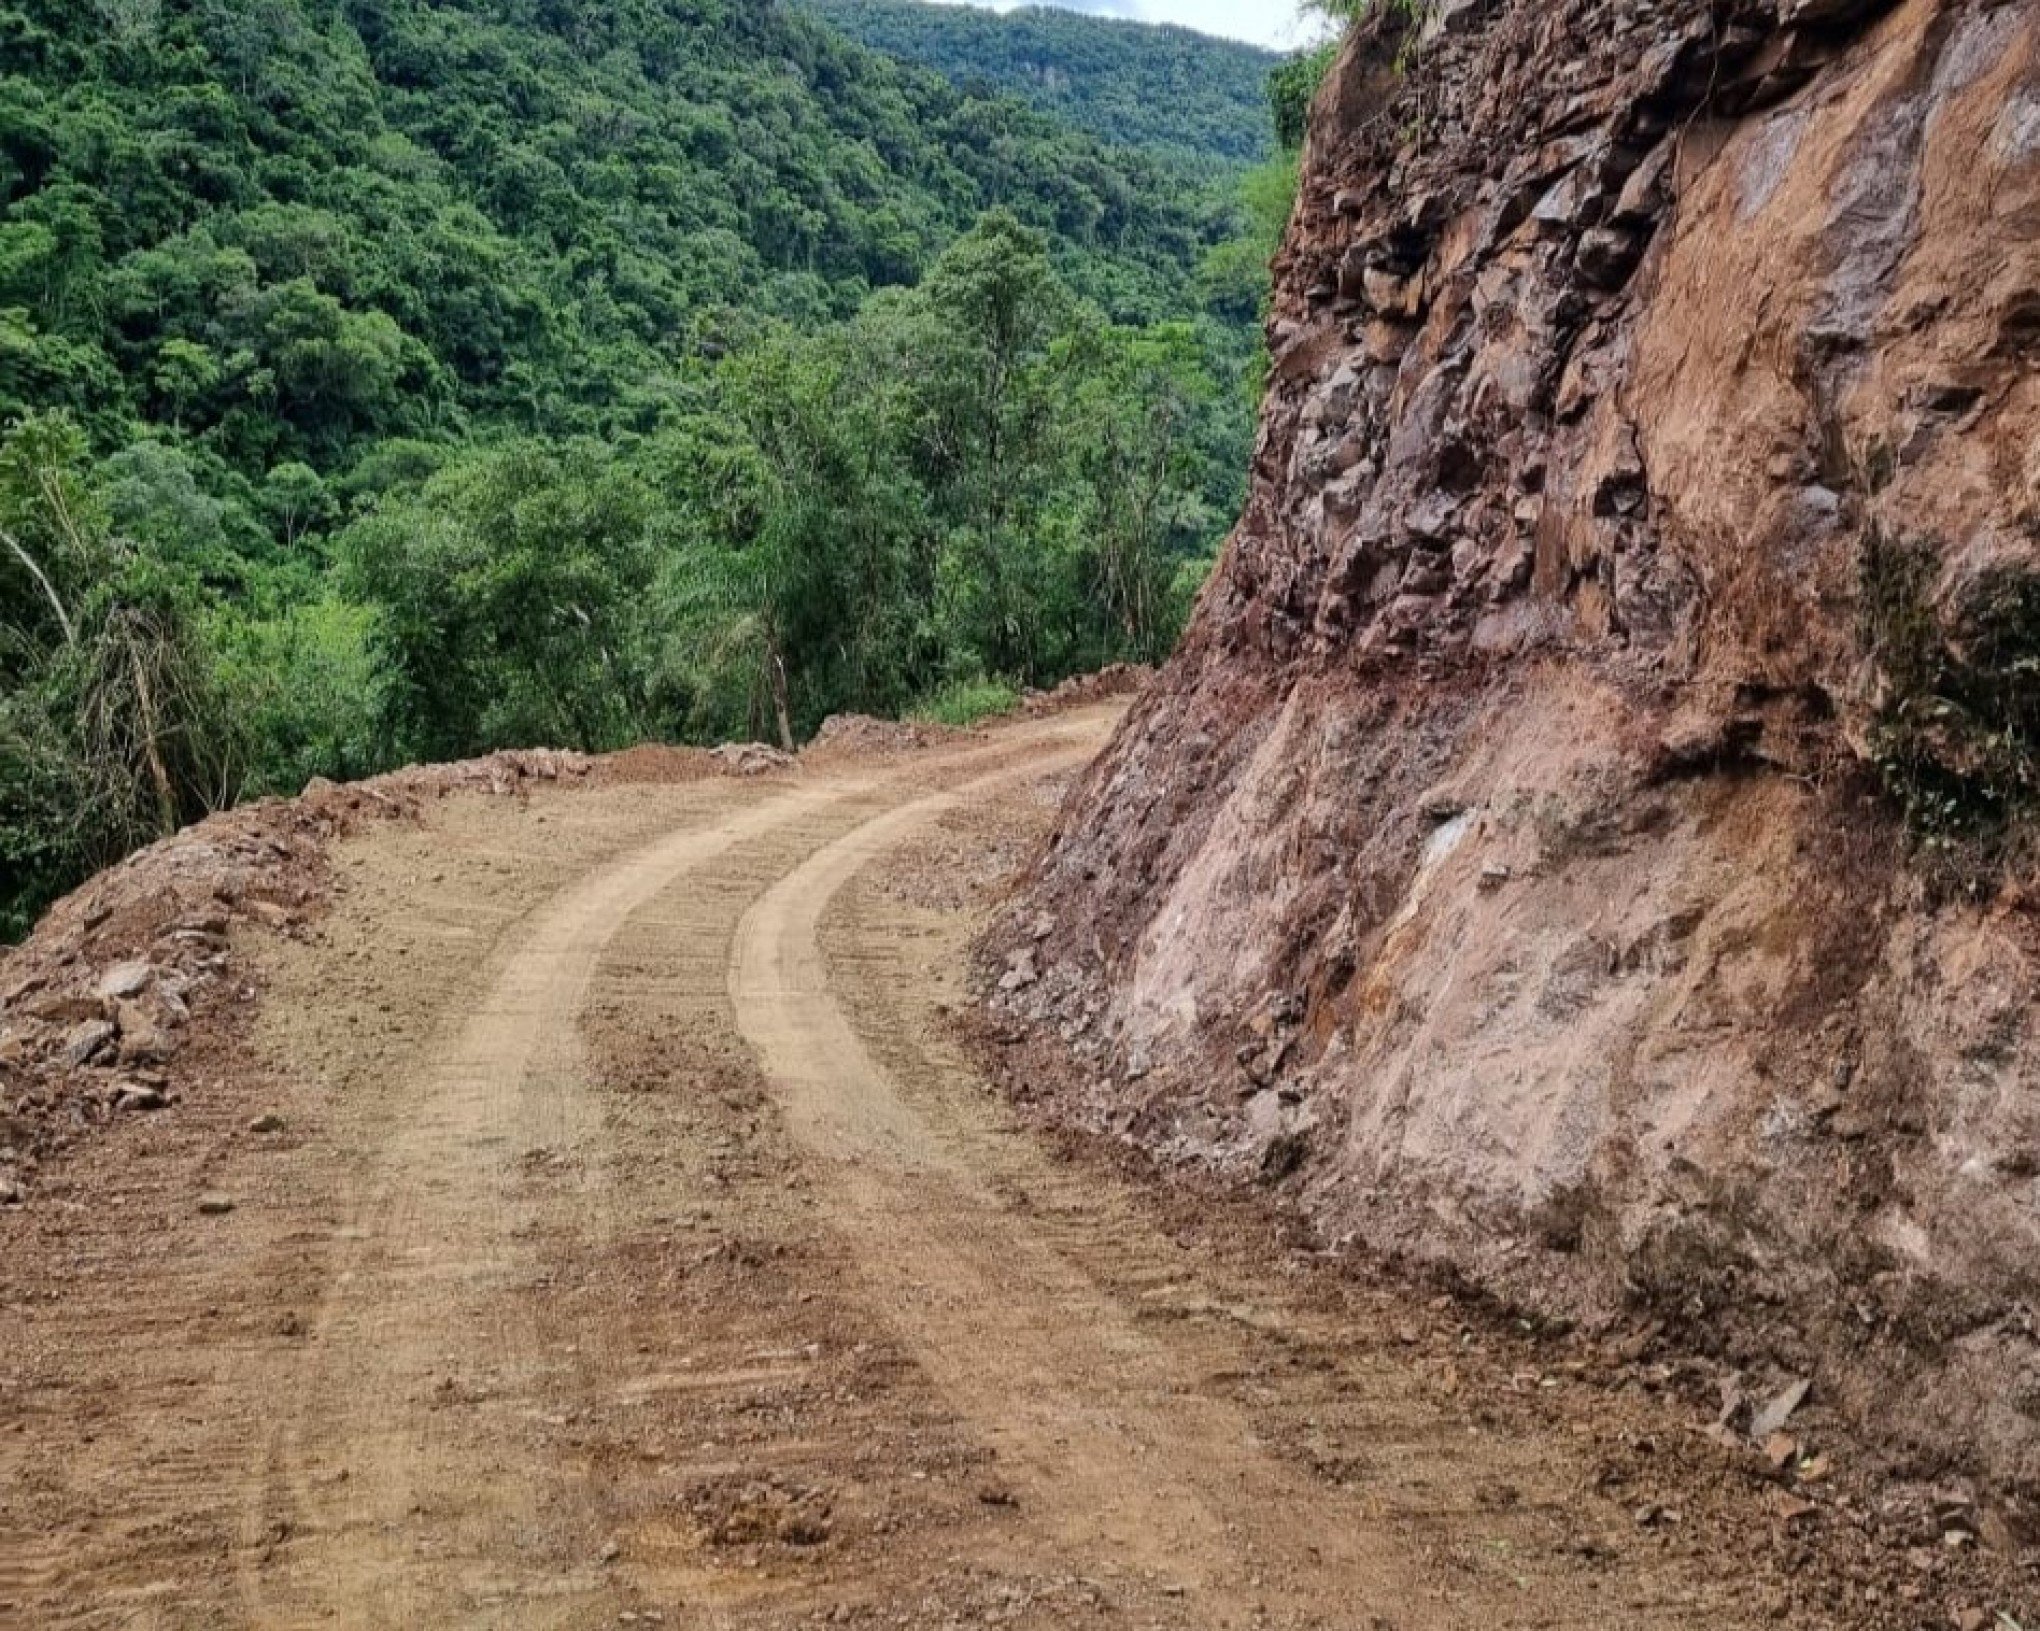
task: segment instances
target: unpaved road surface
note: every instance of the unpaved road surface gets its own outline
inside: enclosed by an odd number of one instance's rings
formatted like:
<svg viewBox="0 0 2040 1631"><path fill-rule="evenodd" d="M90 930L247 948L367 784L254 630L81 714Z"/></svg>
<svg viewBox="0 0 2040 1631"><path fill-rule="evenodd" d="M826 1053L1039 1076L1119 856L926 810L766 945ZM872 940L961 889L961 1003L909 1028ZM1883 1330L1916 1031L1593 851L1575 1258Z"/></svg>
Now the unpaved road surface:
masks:
<svg viewBox="0 0 2040 1631"><path fill-rule="evenodd" d="M1099 706L898 758L842 756L756 779L560 791L518 803L467 797L341 846L337 908L308 942L251 941L264 989L250 1059L83 1155L48 1202L8 1217L0 1244L0 1625L11 1627L1251 1627L1714 1627L1867 1623L1863 1607L1794 1584L1794 1548L1757 1491L1682 1448L1696 1426L1657 1400L1604 1396L1482 1337L1440 1301L1344 1284L1028 1133L971 1067L952 1027L973 927L1114 717Z"/></svg>

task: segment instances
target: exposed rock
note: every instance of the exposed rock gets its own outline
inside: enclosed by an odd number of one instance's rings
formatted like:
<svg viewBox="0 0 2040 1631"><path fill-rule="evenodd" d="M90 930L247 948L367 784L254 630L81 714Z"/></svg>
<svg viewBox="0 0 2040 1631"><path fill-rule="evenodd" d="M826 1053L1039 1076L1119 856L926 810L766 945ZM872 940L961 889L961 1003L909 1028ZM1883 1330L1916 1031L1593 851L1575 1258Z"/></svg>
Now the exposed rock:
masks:
<svg viewBox="0 0 2040 1631"><path fill-rule="evenodd" d="M1749 1431L1750 1437L1760 1442L1768 1440L1782 1429L1804 1402L1810 1391L1810 1383L1803 1379L1790 1383L1758 1410L1752 1419Z"/></svg>
<svg viewBox="0 0 2040 1631"><path fill-rule="evenodd" d="M136 997L147 988L156 973L151 963L140 960L132 960L115 965L106 971L96 983L95 992L99 998L114 1001Z"/></svg>
<svg viewBox="0 0 2040 1631"><path fill-rule="evenodd" d="M1643 246L1641 239L1632 231L1619 227L1592 227L1582 234L1575 256L1575 263L1581 276L1589 283L1604 289L1617 288L1635 267Z"/></svg>
<svg viewBox="0 0 2040 1631"><path fill-rule="evenodd" d="M739 776L750 777L788 769L795 761L793 755L763 744L727 744L712 750L714 756L728 771Z"/></svg>
<svg viewBox="0 0 2040 1631"><path fill-rule="evenodd" d="M251 919L272 931L280 933L290 929L296 920L296 915L289 906L279 902L260 900L252 900L245 903L245 910Z"/></svg>
<svg viewBox="0 0 2040 1631"><path fill-rule="evenodd" d="M60 1055L62 1061L66 1066L77 1067L92 1063L109 1050L119 1034L115 1025L105 1020L88 1020L79 1024L65 1037Z"/></svg>
<svg viewBox="0 0 2040 1631"><path fill-rule="evenodd" d="M26 1013L32 1018L59 1025L74 1026L87 1021L104 1020L110 1015L110 1005L97 994L72 991L52 994L31 999L24 1005Z"/></svg>
<svg viewBox="0 0 2040 1631"><path fill-rule="evenodd" d="M118 1009L119 1059L127 1066L163 1064L175 1053L176 1041L164 1010L138 1002L122 1002Z"/></svg>
<svg viewBox="0 0 2040 1631"><path fill-rule="evenodd" d="M1441 1263L1518 1301L1575 1317L1661 1320L1677 1336L1730 1349L1751 1373L1818 1370L1823 1403L1898 1447L2006 1480L2040 1483L2040 1345L2020 1311L2040 1301L2040 929L2029 879L1961 896L1932 893L1877 778L1893 651L1865 633L1890 584L1875 543L1896 538L1921 557L1905 614L1955 672L2004 686L2040 646L2015 610L2040 596L2040 9L2006 0L1498 0L1439 13L1421 50L1407 48L1403 7L1372 7L1319 100L1269 331L1274 363L1247 508L1181 649L1079 789L998 954L1045 912L1047 982L1004 998L1009 1013L1085 1038L1063 1099L1071 1116L1253 1182L1281 1090L1310 1105L1310 1157L1284 1189L1327 1235ZM1303 992L1306 1009L1279 1066L1240 1026L1267 990ZM1944 775L1977 774L1989 747L1942 727L1913 743Z"/></svg>
<svg viewBox="0 0 2040 1631"><path fill-rule="evenodd" d="M999 988L1007 993L1023 990L1037 983L1041 978L1034 951L1031 946L1016 951L1009 957L1007 970L999 982Z"/></svg>

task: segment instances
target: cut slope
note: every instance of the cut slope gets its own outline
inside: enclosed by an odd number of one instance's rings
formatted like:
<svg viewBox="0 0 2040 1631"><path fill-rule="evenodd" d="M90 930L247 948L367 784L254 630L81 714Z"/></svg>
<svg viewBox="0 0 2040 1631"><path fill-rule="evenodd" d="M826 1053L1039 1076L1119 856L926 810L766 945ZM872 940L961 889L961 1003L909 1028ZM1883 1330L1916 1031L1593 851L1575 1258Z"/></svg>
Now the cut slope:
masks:
<svg viewBox="0 0 2040 1631"><path fill-rule="evenodd" d="M1886 786L1984 794L1955 708L1891 752L1910 674L1981 676L1960 697L2000 695L2027 668L2040 481L2033 292L2040 277L2040 23L2029 5L1916 0L1901 4L1472 3L1446 3L1410 42L1388 9L1353 37L1319 103L1272 329L1276 359L1248 511L1181 653L1079 791L1022 912L1056 917L1040 980L1005 1003L1073 1038L1063 1108L1165 1151L1281 1182L1327 1233L1440 1262L1535 1305L1597 1319L1643 1308L1763 1377L1805 1373L1925 1473L1983 1472L2013 1490L2040 1482L2040 1351L2031 1335L2040 1061L2032 1031L2040 936L2020 888L1958 900L1928 890ZM1904 664L1889 633L1892 604L1932 662ZM1923 564L1891 593L1890 540Z"/></svg>

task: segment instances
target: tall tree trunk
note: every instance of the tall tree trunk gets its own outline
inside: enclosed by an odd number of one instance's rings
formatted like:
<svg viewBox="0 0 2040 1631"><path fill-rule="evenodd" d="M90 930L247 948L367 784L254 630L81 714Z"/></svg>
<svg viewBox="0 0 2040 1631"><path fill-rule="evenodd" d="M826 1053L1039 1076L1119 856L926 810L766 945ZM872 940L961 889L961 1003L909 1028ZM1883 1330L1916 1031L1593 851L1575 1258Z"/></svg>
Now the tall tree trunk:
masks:
<svg viewBox="0 0 2040 1631"><path fill-rule="evenodd" d="M76 645L76 632L71 619L49 578L31 555L10 533L0 529L0 542L4 542L39 585L53 610L62 630L67 644Z"/></svg>
<svg viewBox="0 0 2040 1631"><path fill-rule="evenodd" d="M787 669L776 632L768 634L766 654L769 684L781 749L789 754L796 750L790 718Z"/></svg>
<svg viewBox="0 0 2040 1631"><path fill-rule="evenodd" d="M175 831L178 824L178 809L174 788L160 752L158 722L153 689L137 642L131 638L128 649L129 663L135 689L142 732L142 746L156 797L161 835L167 836Z"/></svg>

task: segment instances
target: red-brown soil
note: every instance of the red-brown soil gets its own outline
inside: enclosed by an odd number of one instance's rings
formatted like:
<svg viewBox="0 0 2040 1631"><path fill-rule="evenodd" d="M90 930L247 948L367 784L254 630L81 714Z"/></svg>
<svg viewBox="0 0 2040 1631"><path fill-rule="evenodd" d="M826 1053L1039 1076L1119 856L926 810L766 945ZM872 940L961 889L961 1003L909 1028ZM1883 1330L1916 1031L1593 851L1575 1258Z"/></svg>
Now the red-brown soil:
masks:
<svg viewBox="0 0 2040 1631"><path fill-rule="evenodd" d="M1789 1421L1789 1467L1716 1428L1710 1373L1660 1356L1524 1330L1440 1291L1330 1261L1252 1213L1027 1130L969 1061L966 946L1114 718L1093 708L834 765L629 782L591 771L495 797L485 776L394 819L334 824L242 874L251 903L287 880L309 892L288 918L237 914L220 968L247 1003L193 1012L158 1109L123 1111L46 1158L0 1232L0 1625L31 1627L1171 1627L1915 1627L2022 1609L1997 1557L1928 1532L1894 1547L1860 1527L1859 1493L1817 1410Z"/></svg>

